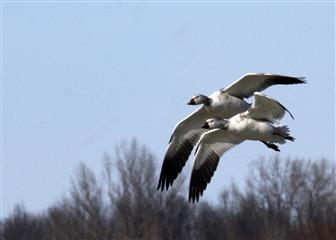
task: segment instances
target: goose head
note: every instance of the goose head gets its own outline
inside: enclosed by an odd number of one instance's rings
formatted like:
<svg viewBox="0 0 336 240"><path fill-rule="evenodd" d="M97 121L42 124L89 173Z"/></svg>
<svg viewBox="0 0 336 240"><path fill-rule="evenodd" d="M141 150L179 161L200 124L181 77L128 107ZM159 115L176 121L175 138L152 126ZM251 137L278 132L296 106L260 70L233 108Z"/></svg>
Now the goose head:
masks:
<svg viewBox="0 0 336 240"><path fill-rule="evenodd" d="M192 96L192 97L188 103L186 104L191 105L195 105L204 104L205 106L209 106L210 104L210 98L206 96L201 94L199 94Z"/></svg>
<svg viewBox="0 0 336 240"><path fill-rule="evenodd" d="M207 119L205 123L201 126L203 127L201 128L208 129L223 128L223 130L226 126L228 122L229 121L225 119L213 118L209 118L211 119Z"/></svg>

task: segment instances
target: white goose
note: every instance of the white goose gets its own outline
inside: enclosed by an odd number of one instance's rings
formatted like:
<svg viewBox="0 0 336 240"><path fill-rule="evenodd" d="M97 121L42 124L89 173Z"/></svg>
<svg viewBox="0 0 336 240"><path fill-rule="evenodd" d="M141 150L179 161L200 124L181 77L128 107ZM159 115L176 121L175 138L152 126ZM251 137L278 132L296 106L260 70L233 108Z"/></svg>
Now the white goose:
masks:
<svg viewBox="0 0 336 240"><path fill-rule="evenodd" d="M207 131L200 126L208 119L214 117L225 118L229 118L237 114L247 110L250 106L244 99L252 96L254 92L261 91L273 85L279 85L298 84L305 83L304 78L300 78L263 73L250 73L245 75L227 87L219 90L215 92L208 97L200 94L192 97L188 104L193 105L203 104L204 105L185 118L176 125L171 136L167 150L165 155L157 188L163 190L169 188L173 183L185 164L194 146L202 134ZM266 142L262 142L268 147L278 151L277 146Z"/></svg>
<svg viewBox="0 0 336 240"><path fill-rule="evenodd" d="M251 105L247 111L236 115L229 119L222 120L215 118L208 119L202 127L208 129L218 128L207 132L202 135L197 145L190 182L189 191L189 201L197 201L210 181L217 167L220 158L225 152L244 141L249 140L261 141L284 144L286 140L294 141L294 137L290 136L288 126L275 127L272 123L278 123L287 111L285 107L275 100L260 93L255 93L255 102Z"/></svg>

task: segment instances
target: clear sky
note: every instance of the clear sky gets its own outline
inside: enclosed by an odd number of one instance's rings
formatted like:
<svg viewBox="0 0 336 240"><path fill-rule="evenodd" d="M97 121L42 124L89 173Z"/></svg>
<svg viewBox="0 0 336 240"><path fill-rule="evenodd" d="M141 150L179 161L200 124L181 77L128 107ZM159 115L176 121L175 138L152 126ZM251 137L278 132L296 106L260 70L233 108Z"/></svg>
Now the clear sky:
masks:
<svg viewBox="0 0 336 240"><path fill-rule="evenodd" d="M186 104L192 94L199 93L208 94L227 85L247 72L268 72L296 76L305 76L309 84L292 86L275 86L264 92L281 102L293 113L295 120L285 117L283 123L289 125L296 141L282 146L280 156L285 158L289 156L315 159L324 157L335 161L335 9L333 3L208 3L204 2L164 3L77 3L29 3L8 1L3 3L2 95L3 105L2 160L3 216L7 215L16 203L24 203L30 211L44 210L69 190L71 174L81 160L99 174L103 152L113 154L114 146L122 140L136 137L142 143L148 145L157 157L160 166L172 130L176 123L196 108ZM233 181L241 184L244 180L249 164L260 156L271 157L274 153L258 142L245 142L224 155L212 181L204 194L209 201L216 201L219 190ZM183 171L189 176L188 168Z"/></svg>

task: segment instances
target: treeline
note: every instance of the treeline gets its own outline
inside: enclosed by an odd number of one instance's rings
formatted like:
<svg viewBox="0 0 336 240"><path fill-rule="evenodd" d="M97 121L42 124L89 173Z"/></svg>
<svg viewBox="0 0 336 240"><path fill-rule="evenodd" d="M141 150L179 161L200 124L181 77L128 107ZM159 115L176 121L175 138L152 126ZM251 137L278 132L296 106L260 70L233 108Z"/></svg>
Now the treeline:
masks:
<svg viewBox="0 0 336 240"><path fill-rule="evenodd" d="M148 149L134 140L129 144L123 144L117 148L116 155L112 158L106 155L103 162L103 176L99 178L82 162L77 169L71 188L68 194L44 212L37 214L30 213L22 206L16 206L11 215L0 221L0 238L6 240L64 240L147 239L159 240L164 239L268 239L336 239L336 194L335 163L326 160L312 161L296 159L285 159L260 160L252 166L246 181L246 187L244 191L239 190L234 184L229 188L223 190L216 205L212 205L203 200L198 204L187 203L187 191L181 178L169 192L156 192L158 176L158 163Z"/></svg>

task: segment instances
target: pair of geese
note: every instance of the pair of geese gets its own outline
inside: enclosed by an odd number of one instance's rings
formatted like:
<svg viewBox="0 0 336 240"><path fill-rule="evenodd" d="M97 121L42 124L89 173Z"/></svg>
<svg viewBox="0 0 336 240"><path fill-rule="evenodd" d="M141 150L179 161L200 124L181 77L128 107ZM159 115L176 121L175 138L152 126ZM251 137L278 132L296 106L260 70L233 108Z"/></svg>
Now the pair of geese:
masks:
<svg viewBox="0 0 336 240"><path fill-rule="evenodd" d="M209 183L217 167L219 160L224 153L230 149L246 140L260 141L269 148L275 151L280 151L278 147L275 143L284 144L287 140L294 141L294 139L290 134L288 127L277 125L287 111L293 119L292 115L281 103L259 92L273 85L279 85L300 84L305 83L304 78L300 78L287 76L264 73L250 73L245 75L225 88L219 90L208 96L200 94L194 95L188 103L188 105L202 105L201 107L179 122L173 130L163 162L160 176L158 184L158 190L168 190L181 171L189 157L194 145L197 145L195 153L189 187L189 201L197 202ZM254 94L254 101L252 105L243 100L252 96Z"/></svg>

